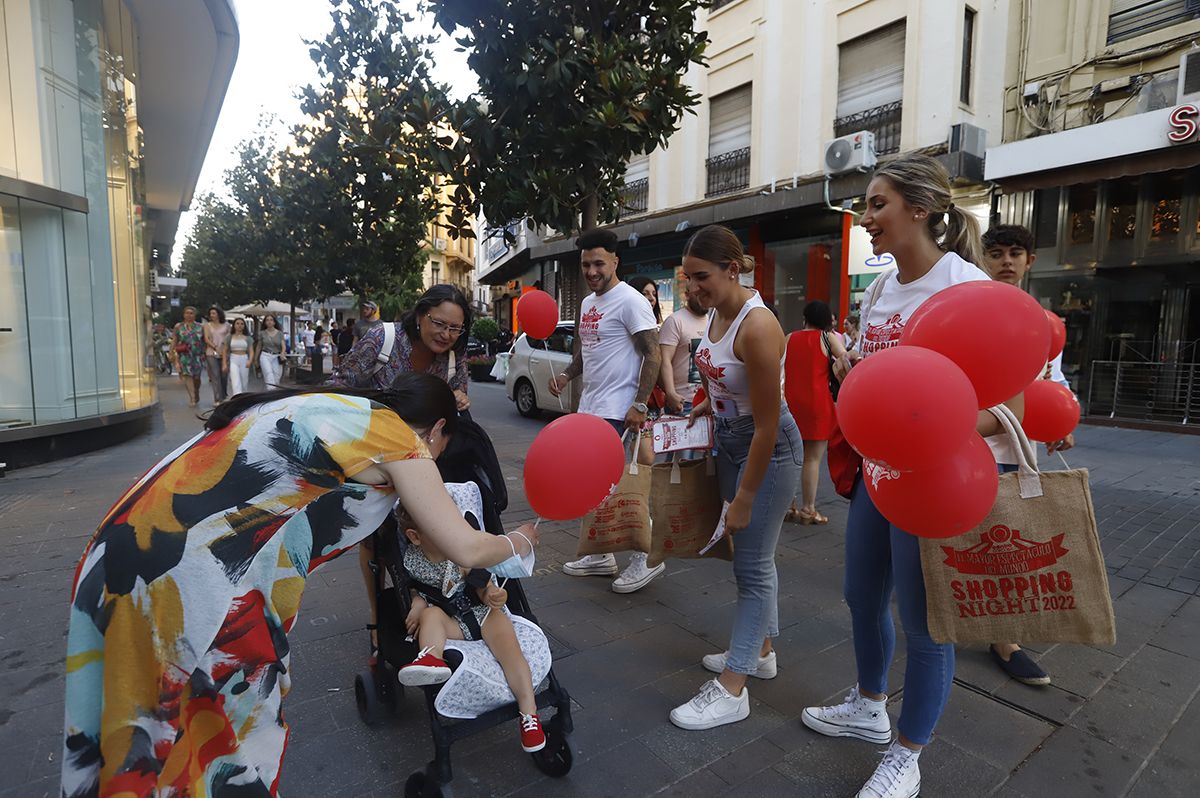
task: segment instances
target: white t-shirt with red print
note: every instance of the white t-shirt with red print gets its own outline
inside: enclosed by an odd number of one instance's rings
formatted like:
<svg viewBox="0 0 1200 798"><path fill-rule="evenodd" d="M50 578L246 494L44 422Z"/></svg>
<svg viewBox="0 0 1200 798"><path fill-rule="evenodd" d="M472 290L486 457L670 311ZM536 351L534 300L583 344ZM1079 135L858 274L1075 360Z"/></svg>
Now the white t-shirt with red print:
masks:
<svg viewBox="0 0 1200 798"><path fill-rule="evenodd" d="M602 295L591 294L582 301L577 331L580 339L583 365L583 387L578 411L608 419L623 420L635 400L642 362L631 338L637 333L658 328L651 306L642 293L624 282L619 282Z"/></svg>
<svg viewBox="0 0 1200 798"><path fill-rule="evenodd" d="M859 350L863 356L898 345L905 326L917 308L934 294L953 285L978 280L987 281L991 278L983 271L952 252L946 252L924 276L909 283L901 284L898 280L898 272L893 271L881 276L866 289L861 316L861 335Z"/></svg>

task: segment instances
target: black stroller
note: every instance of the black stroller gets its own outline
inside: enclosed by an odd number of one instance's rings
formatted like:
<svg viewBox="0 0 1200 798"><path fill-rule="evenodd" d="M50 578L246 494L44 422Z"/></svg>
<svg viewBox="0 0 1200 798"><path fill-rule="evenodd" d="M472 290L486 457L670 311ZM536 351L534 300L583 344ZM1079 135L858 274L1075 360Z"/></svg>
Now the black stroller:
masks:
<svg viewBox="0 0 1200 798"><path fill-rule="evenodd" d="M377 606L377 636L379 652L376 664L355 677L355 694L358 711L365 724L377 723L388 712L398 712L404 688L398 681L397 670L412 661L419 651L417 643L406 639L405 618L410 607L408 579L402 567L402 538L393 517L374 534L374 554L372 568ZM451 443L437 462L443 479L448 482L474 482L480 489L484 507L483 529L496 534L502 530L500 514L507 505L507 489L492 443L484 430L464 413ZM440 716L434 704L442 684L419 688L424 691L436 755L423 771L414 772L405 783L405 798L430 798L449 795L452 776L450 748L453 743L518 717L515 701L467 720L450 721ZM555 707L555 714L543 723L547 746L530 755L537 768L551 777L563 777L571 770L573 758L567 737L573 729L569 697L550 668L545 687L535 695L539 709ZM508 611L537 625L536 620L519 580L511 579L506 583ZM463 664L460 652L447 648L445 658L452 670ZM390 575L392 587L385 587L385 572Z"/></svg>

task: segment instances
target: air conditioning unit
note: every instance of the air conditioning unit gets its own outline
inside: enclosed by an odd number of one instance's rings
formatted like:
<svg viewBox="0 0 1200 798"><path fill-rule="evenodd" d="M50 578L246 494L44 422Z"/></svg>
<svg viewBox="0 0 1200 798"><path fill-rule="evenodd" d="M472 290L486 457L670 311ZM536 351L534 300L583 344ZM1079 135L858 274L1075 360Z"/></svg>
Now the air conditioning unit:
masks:
<svg viewBox="0 0 1200 798"><path fill-rule="evenodd" d="M1200 102L1200 48L1194 47L1182 54L1180 62L1177 93L1177 104ZM1200 2L1196 6L1200 11Z"/></svg>
<svg viewBox="0 0 1200 798"><path fill-rule="evenodd" d="M861 131L831 140L825 145L823 169L827 176L838 175L856 171L863 172L873 169L877 162L874 144L875 135L869 131Z"/></svg>
<svg viewBox="0 0 1200 798"><path fill-rule="evenodd" d="M440 252L445 251L448 245L447 239L443 238L434 238L434 249Z"/></svg>
<svg viewBox="0 0 1200 798"><path fill-rule="evenodd" d="M982 159L986 156L986 143L987 133L985 129L966 123L960 123L950 126L949 143L949 149L950 153L964 152Z"/></svg>

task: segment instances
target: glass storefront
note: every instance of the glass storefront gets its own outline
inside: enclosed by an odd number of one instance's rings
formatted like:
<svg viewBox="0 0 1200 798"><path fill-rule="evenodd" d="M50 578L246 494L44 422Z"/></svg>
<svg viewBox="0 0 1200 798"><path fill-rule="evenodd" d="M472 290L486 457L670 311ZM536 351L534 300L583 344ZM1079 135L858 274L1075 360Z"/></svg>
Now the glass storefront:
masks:
<svg viewBox="0 0 1200 798"><path fill-rule="evenodd" d="M121 0L42 0L7 4L0 23L5 68L0 71L0 121L0 165L0 206L0 427L1 431L141 408L157 401L147 333L150 323L148 265L143 222L145 204L138 105L137 32L130 12Z"/></svg>

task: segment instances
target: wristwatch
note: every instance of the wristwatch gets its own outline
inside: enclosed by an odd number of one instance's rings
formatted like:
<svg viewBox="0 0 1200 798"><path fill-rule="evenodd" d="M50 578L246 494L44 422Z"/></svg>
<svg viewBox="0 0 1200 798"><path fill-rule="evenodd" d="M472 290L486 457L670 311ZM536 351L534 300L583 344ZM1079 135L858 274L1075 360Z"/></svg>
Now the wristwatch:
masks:
<svg viewBox="0 0 1200 798"><path fill-rule="evenodd" d="M647 413L649 408L647 404L643 402L636 402L632 404L632 408L643 414Z"/></svg>

